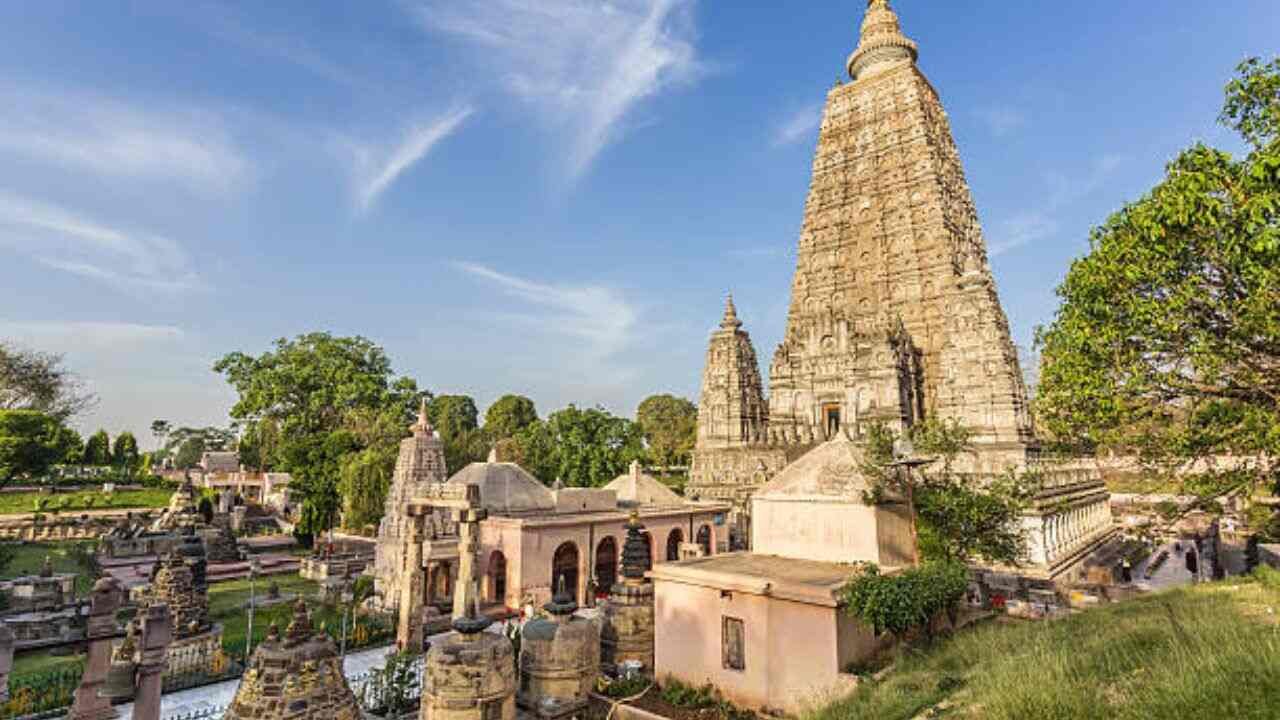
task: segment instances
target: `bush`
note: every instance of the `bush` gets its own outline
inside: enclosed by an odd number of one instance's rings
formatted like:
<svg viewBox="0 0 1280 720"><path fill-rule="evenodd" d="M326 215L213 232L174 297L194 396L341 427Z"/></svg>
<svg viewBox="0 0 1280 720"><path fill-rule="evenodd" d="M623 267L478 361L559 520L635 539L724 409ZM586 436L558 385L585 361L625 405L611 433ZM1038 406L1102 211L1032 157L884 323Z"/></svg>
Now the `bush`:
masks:
<svg viewBox="0 0 1280 720"><path fill-rule="evenodd" d="M882 575L877 565L867 564L862 572L845 586L841 594L847 612L875 629L877 633L890 632L900 637L914 629L922 627L929 631L933 619L942 611L952 615L968 589L969 575L967 567L958 563L931 562L895 575Z"/></svg>

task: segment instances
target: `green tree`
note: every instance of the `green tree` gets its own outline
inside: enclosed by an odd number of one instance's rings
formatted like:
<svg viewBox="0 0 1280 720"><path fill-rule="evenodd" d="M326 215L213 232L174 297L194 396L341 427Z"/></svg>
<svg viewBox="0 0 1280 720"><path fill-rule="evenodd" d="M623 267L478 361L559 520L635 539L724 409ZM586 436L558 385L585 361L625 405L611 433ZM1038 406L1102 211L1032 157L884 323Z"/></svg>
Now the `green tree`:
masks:
<svg viewBox="0 0 1280 720"><path fill-rule="evenodd" d="M156 441L156 448L164 448L166 444L167 435L172 431L172 425L168 420L156 419L150 424L150 429Z"/></svg>
<svg viewBox="0 0 1280 720"><path fill-rule="evenodd" d="M450 473L456 472L469 463L483 460L487 456L490 444L485 433L479 429L477 408L473 398L463 395L439 395L430 400L427 410L428 416L443 440L447 467Z"/></svg>
<svg viewBox="0 0 1280 720"><path fill-rule="evenodd" d="M125 431L117 436L114 443L112 455L115 466L124 470L131 472L137 469L140 461L139 449L136 439L132 433Z"/></svg>
<svg viewBox="0 0 1280 720"><path fill-rule="evenodd" d="M100 429L88 438L85 444L83 460L84 465L97 466L109 466L112 460L110 439L105 429Z"/></svg>
<svg viewBox="0 0 1280 720"><path fill-rule="evenodd" d="M28 410L0 410L0 486L16 479L38 477L46 473L53 464L59 460L64 449L59 443L59 433L60 423L53 417L44 413Z"/></svg>
<svg viewBox="0 0 1280 720"><path fill-rule="evenodd" d="M278 439L265 462L294 476L293 490L301 501L298 533L305 538L328 529L338 519L341 503L338 486L344 460L368 447L353 419L361 411L392 414L402 433L410 425L419 400L423 396L412 379L396 377L384 350L363 337L335 337L327 333L312 333L292 339L279 339L271 350L257 357L235 352L220 359L213 368L225 376L240 397L230 413L250 434L263 421L273 422Z"/></svg>
<svg viewBox="0 0 1280 720"><path fill-rule="evenodd" d="M643 433L651 462L659 466L687 465L696 441L698 408L687 399L665 394L648 397L640 404L637 411L637 421Z"/></svg>
<svg viewBox="0 0 1280 720"><path fill-rule="evenodd" d="M84 456L85 442L77 431L67 425L59 425L55 442L59 449L59 454L55 463L67 465L80 465Z"/></svg>
<svg viewBox="0 0 1280 720"><path fill-rule="evenodd" d="M343 524L347 529L358 532L378 524L384 515L384 508L394 469L396 455L379 448L367 448L341 460L339 492L344 501Z"/></svg>
<svg viewBox="0 0 1280 720"><path fill-rule="evenodd" d="M1230 451L1245 457L1275 457L1280 451L1280 60L1265 64L1252 58L1241 65L1227 89L1221 121L1242 136L1249 149L1243 158L1197 143L1168 164L1166 176L1148 195L1118 211L1092 233L1090 253L1075 262L1057 292L1062 302L1051 325L1036 332L1043 361L1037 404L1038 419L1061 443L1085 450L1105 447L1140 452L1147 460L1174 462Z"/></svg>
<svg viewBox="0 0 1280 720"><path fill-rule="evenodd" d="M908 499L908 513L913 509L919 530L918 552L925 560L952 563L981 559L993 563L1016 565L1025 559L1025 539L1020 527L1021 514L1039 486L1038 476L1028 473L1010 473L994 478L981 478L957 472L954 465L958 457L970 450L971 433L959 423L930 418L907 431L916 457L931 460L929 464L914 469L898 464L894 456L896 435L883 426L871 425L865 447L863 470L871 480L871 488L863 499L870 504L893 503Z"/></svg>
<svg viewBox="0 0 1280 720"><path fill-rule="evenodd" d="M518 433L539 420L534 402L530 399L521 395L508 394L498 399L487 411L485 417L484 429L492 441L498 441L516 437Z"/></svg>
<svg viewBox="0 0 1280 720"><path fill-rule="evenodd" d="M0 409L24 409L45 413L62 422L91 408L97 399L84 390L82 384L75 375L63 367L63 359L60 355L36 352L0 342Z"/></svg>
<svg viewBox="0 0 1280 720"><path fill-rule="evenodd" d="M198 466L206 450L206 442L204 436L191 436L182 441L173 456L174 468L181 470L187 470Z"/></svg>
<svg viewBox="0 0 1280 720"><path fill-rule="evenodd" d="M642 434L638 425L632 421L614 416L601 408L583 410L571 405L565 409L552 414L546 421L535 423L520 433L517 440L525 468L548 485L558 479L572 487L600 487L623 473L632 461L642 458L644 451Z"/></svg>

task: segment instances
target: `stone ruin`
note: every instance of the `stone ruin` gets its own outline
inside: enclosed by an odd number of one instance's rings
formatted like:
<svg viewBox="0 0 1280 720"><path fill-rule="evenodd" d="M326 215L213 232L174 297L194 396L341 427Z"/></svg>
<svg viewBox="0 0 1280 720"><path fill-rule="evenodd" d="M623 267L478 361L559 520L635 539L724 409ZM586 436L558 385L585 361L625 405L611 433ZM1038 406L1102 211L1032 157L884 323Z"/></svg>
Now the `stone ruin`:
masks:
<svg viewBox="0 0 1280 720"><path fill-rule="evenodd" d="M46 557L41 570L37 575L20 577L0 584L0 591L8 596L9 606L0 616L0 624L12 631L16 647L21 650L62 644L83 639L84 633L80 622L83 603L75 597L75 573L53 573L51 558Z"/></svg>
<svg viewBox="0 0 1280 720"><path fill-rule="evenodd" d="M596 620L576 617L577 604L569 593L562 578L555 598L544 606L550 617L530 619L523 627L519 660L520 679L517 704L537 717L546 720L565 718L580 712L586 708L590 693L594 692L600 669L601 641L600 627Z"/></svg>
<svg viewBox="0 0 1280 720"><path fill-rule="evenodd" d="M224 720L361 720L363 716L359 703L345 677L338 649L328 635L313 628L305 602L299 599L294 607L293 619L282 637L276 626L272 625L267 637L255 650L230 706L223 715Z"/></svg>
<svg viewBox="0 0 1280 720"><path fill-rule="evenodd" d="M467 612L453 621L454 634L431 647L426 657L420 715L421 720L515 720L517 687L514 651L511 641L503 634L484 632L493 621L478 611L478 582L473 579L468 585L459 587L454 595L471 597Z"/></svg>

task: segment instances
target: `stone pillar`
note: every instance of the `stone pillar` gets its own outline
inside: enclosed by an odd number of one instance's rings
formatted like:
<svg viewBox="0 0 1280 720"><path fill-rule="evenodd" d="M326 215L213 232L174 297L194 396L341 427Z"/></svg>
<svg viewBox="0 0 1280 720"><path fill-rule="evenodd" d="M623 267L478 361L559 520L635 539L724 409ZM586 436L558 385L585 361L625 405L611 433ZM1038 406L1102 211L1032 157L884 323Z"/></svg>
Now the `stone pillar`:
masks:
<svg viewBox="0 0 1280 720"><path fill-rule="evenodd" d="M654 633L655 613L653 584L645 576L650 560L644 544L642 533L644 528L634 510L626 527L627 534L622 553L622 580L613 587L608 604L604 607L601 634L601 661L604 666L615 668L621 673L637 667L640 671L651 675L654 671Z"/></svg>
<svg viewBox="0 0 1280 720"><path fill-rule="evenodd" d="M399 623L397 633L397 647L402 652L421 653L426 645L423 629L424 593L426 585L423 566L423 543L425 539L425 529L426 517L422 515L411 515L408 519L408 536L403 545L400 575Z"/></svg>
<svg viewBox="0 0 1280 720"><path fill-rule="evenodd" d="M9 699L8 683L9 675L12 669L15 638L13 631L5 623L0 623L0 706Z"/></svg>
<svg viewBox="0 0 1280 720"><path fill-rule="evenodd" d="M75 693L72 707L66 720L111 720L119 716L109 699L101 695L110 665L113 638L120 634L117 627L115 615L122 603L124 591L113 579L104 578L97 581L92 592L86 634L89 645L88 655L81 683Z"/></svg>
<svg viewBox="0 0 1280 720"><path fill-rule="evenodd" d="M163 675L167 666L166 659L167 650L173 638L172 624L168 608L163 605L153 605L147 608L142 618L140 638L138 646L137 685L132 720L159 720L160 714Z"/></svg>
<svg viewBox="0 0 1280 720"><path fill-rule="evenodd" d="M477 558L479 546L479 525L487 516L487 511L479 507L478 488L474 486L468 486L468 498L471 508L454 510L454 519L459 528L459 566L455 587L453 610L453 619L464 618L469 608L479 601L478 590L478 577L476 573Z"/></svg>

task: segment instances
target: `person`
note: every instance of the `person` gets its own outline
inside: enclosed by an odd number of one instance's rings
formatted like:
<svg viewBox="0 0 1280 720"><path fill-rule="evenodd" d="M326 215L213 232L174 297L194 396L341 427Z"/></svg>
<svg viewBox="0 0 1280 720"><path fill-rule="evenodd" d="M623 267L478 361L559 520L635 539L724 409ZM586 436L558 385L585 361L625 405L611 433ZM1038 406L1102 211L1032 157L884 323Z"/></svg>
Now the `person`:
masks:
<svg viewBox="0 0 1280 720"><path fill-rule="evenodd" d="M1127 584L1132 583L1132 569L1130 561L1127 557L1122 560L1121 567L1122 583Z"/></svg>
<svg viewBox="0 0 1280 720"><path fill-rule="evenodd" d="M1186 554L1186 567L1188 571L1194 575L1198 575L1198 558L1196 552L1189 548Z"/></svg>

